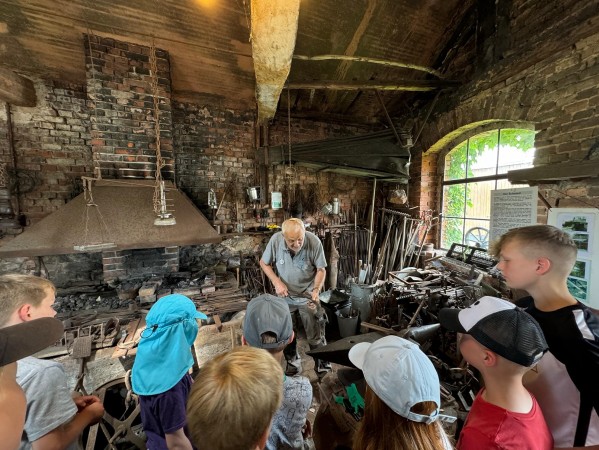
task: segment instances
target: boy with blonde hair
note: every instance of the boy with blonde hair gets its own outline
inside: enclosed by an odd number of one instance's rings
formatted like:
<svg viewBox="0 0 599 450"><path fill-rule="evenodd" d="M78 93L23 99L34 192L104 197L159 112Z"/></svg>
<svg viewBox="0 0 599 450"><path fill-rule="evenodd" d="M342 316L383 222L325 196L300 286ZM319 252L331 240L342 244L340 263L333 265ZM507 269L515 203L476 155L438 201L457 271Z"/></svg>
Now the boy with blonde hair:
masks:
<svg viewBox="0 0 599 450"><path fill-rule="evenodd" d="M525 385L537 398L552 434L557 448L588 447L599 448L599 355L599 318L585 305L575 299L568 290L567 279L577 259L577 247L568 234L556 227L545 225L534 225L510 230L493 245L491 252L500 258L498 266L510 288L526 290L530 296L517 301L539 322L550 349L533 371L528 372L524 379Z"/></svg>
<svg viewBox="0 0 599 450"><path fill-rule="evenodd" d="M11 326L0 328L0 435L2 439L1 449L13 450L19 448L26 412L26 399L23 391L16 381L17 361L33 354L53 344L62 336L64 329L61 322L52 318L43 318Z"/></svg>
<svg viewBox="0 0 599 450"><path fill-rule="evenodd" d="M216 450L263 450L269 434L272 417L281 403L284 376L281 366L267 351L247 346L242 346L217 356L203 366L193 385L188 401L187 412L188 424L192 441L197 448Z"/></svg>
<svg viewBox="0 0 599 450"><path fill-rule="evenodd" d="M522 379L528 368L536 364L548 348L538 323L528 314L508 301L493 297L483 297L466 309L445 308L440 311L439 318L441 325L452 331L463 333L459 341L459 348L464 359L481 373L484 383L471 408L456 446L460 450L494 449L515 450L523 449L534 450L552 450L553 439L536 400L523 386Z"/></svg>
<svg viewBox="0 0 599 450"><path fill-rule="evenodd" d="M27 401L27 413L20 448L37 450L52 449L76 449L78 437L86 427L100 421L104 413L103 405L97 396L81 396L74 398L67 386L65 373L61 364L32 357L27 357L18 361L16 379L25 393ZM0 328L19 324L46 317L52 318L57 314L53 307L55 299L55 287L50 281L30 275L8 274L0 276Z"/></svg>

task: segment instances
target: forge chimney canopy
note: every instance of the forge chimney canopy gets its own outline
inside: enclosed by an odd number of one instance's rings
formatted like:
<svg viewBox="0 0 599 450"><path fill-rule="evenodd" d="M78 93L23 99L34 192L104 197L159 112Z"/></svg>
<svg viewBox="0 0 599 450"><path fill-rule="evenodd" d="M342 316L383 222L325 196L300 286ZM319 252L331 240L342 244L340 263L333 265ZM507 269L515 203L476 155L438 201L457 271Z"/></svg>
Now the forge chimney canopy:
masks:
<svg viewBox="0 0 599 450"><path fill-rule="evenodd" d="M89 206L83 193L26 230L20 235L0 247L0 257L13 257L40 256L81 253L73 248L83 246L92 250L97 243L97 252L109 247L105 244L112 244L110 251L178 246L195 245L220 242L221 238L205 217L186 195L175 187L172 182L166 181L165 186L177 223L170 226L157 226L153 224L156 217L153 206L154 184L153 180L97 180L93 187L93 203L97 206Z"/></svg>

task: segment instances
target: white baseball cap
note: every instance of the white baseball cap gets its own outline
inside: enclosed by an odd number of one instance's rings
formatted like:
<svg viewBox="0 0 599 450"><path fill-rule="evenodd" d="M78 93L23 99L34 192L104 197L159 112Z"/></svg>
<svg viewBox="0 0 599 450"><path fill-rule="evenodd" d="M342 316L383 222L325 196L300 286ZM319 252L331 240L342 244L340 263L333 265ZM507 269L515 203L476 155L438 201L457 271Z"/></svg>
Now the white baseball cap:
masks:
<svg viewBox="0 0 599 450"><path fill-rule="evenodd" d="M395 412L401 416L415 422L432 423L439 417L440 399L440 385L438 375L431 361L420 349L418 345L405 339L395 336L386 336L372 343L358 343L349 350L349 359L354 365L363 371L367 384L381 400ZM411 411L412 407L417 404L426 401L434 402L437 406L431 414L427 415L418 414Z"/></svg>

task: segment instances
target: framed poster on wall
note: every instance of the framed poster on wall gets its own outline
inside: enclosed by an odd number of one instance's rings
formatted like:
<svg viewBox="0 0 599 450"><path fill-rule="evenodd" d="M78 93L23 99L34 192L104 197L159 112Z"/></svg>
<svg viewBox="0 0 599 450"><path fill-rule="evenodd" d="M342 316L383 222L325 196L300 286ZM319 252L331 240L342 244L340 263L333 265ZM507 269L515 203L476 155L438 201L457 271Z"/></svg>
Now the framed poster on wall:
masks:
<svg viewBox="0 0 599 450"><path fill-rule="evenodd" d="M556 226L569 234L575 243L578 249L577 259L573 269L568 278L568 287L571 294L580 301L594 308L599 308L599 293L595 287L599 287L599 264L592 264L593 257L599 257L599 240L595 239L599 230L599 210L592 208L554 208L549 211L548 224Z"/></svg>

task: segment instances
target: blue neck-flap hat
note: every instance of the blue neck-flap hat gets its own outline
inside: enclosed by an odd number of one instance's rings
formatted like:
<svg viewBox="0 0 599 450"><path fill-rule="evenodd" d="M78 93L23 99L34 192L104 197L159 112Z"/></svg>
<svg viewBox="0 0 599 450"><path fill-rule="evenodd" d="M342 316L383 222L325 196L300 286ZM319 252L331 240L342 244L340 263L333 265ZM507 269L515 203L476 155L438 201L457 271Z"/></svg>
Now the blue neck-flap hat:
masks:
<svg viewBox="0 0 599 450"><path fill-rule="evenodd" d="M193 365L193 357L191 351L191 347L197 335L198 329L197 319L207 319L206 315L197 311L193 302L186 296L179 294L172 294L159 299L152 307L146 317L146 328L142 333L132 371L132 387L134 392L139 395L152 395L164 393L176 385Z"/></svg>

